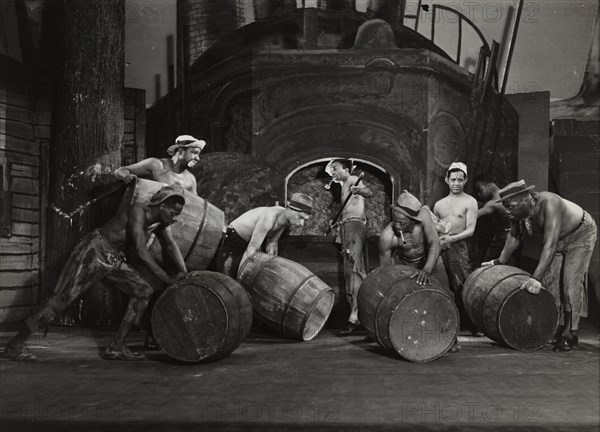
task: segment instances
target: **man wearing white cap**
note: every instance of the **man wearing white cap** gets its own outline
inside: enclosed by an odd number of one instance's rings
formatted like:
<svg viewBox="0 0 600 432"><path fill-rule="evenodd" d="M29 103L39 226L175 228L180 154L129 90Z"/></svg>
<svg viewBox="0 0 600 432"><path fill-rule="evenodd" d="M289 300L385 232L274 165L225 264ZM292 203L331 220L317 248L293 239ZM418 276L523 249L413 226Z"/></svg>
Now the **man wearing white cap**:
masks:
<svg viewBox="0 0 600 432"><path fill-rule="evenodd" d="M449 195L434 204L434 214L450 224L450 233L440 236L441 255L448 274L449 281L458 305L462 306L462 299L461 292L463 284L471 270L467 240L473 235L476 225L478 208L476 199L464 192L464 187L467 181L467 166L461 162L453 162L447 170L445 180L449 187Z"/></svg>
<svg viewBox="0 0 600 432"><path fill-rule="evenodd" d="M389 206L393 209L392 222L386 226L379 238L380 266L391 265L395 264L394 253L398 258L399 263L415 268L415 273L410 277L415 277L419 285L431 284L431 276L436 266L440 252L439 239L429 209L421 204L417 198L405 190L399 197L396 206ZM442 282L446 279L444 274Z"/></svg>
<svg viewBox="0 0 600 432"><path fill-rule="evenodd" d="M167 148L167 153L173 157L162 159L151 157L134 164L118 168L114 173L116 177L128 183L135 180L138 176L144 178L172 185L176 184L197 195L197 182L195 176L187 170L194 167L198 163L200 154L207 143L203 140L199 140L190 135L182 135L177 137L174 144ZM149 317L160 291L157 289L153 299L150 304L144 326L148 334L145 343L146 348L152 350L158 349L158 345L153 337Z"/></svg>
<svg viewBox="0 0 600 432"><path fill-rule="evenodd" d="M36 359L25 347L25 342L32 332L45 327L74 301L96 283L103 279L113 283L115 287L130 296L130 301L120 326L111 344L106 348L103 357L109 360L142 360L144 356L129 349L125 344L125 339L132 325L139 322L147 306L153 291L152 287L135 268L126 262L124 253L126 249L134 250L136 255L147 269L156 277L167 283L172 283L187 272L181 253L170 232L169 227L181 212L185 203L184 192L179 185L164 187L155 193L147 205L137 203L131 204L123 209L102 227L89 232L74 249L63 269L51 297L43 307L24 321L17 335L8 343L5 351L9 358L16 361L26 361ZM152 230L156 233L165 252L177 265L178 276L170 276L155 260L146 247L146 237Z"/></svg>
<svg viewBox="0 0 600 432"><path fill-rule="evenodd" d="M161 159L151 157L134 164L122 167L115 170L115 176L120 179L128 183L134 180L137 176L168 184L179 184L185 189L197 195L197 184L195 176L187 170L192 168L198 163L200 154L207 143L203 140L199 140L190 135L181 135L176 139L174 144L167 149L167 153L173 157Z"/></svg>
<svg viewBox="0 0 600 432"><path fill-rule="evenodd" d="M543 233L543 247L539 262L531 277L525 281L521 287L534 294L539 293L542 286L546 287L561 303L563 313L560 320L564 324L560 335L555 342L554 351L569 351L578 344L577 331L580 318L587 316L587 294L586 285L587 273L597 237L597 227L592 217L578 205L550 192L530 192L536 186L527 186L524 180L511 183L499 191L500 198L497 202L502 202L508 213L511 221L511 229L499 258L481 264L485 266L506 263L512 254L516 250L525 234L531 235L534 229Z"/></svg>
<svg viewBox="0 0 600 432"><path fill-rule="evenodd" d="M313 212L313 198L303 193L293 193L286 206L257 207L246 212L230 223L220 246L215 255L215 263L217 271L236 279L240 265L255 252L260 252L264 246L267 253L271 255L277 255L278 241L286 227L302 227Z"/></svg>

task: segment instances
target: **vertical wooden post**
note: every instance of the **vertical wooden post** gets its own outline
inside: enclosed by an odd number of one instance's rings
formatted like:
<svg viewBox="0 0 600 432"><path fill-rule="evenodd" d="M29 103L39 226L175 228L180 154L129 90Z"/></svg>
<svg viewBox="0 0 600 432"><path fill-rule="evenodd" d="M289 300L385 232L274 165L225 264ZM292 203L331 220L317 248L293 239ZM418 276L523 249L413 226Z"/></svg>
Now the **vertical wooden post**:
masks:
<svg viewBox="0 0 600 432"><path fill-rule="evenodd" d="M50 153L50 187L48 229L48 252L47 256L48 278L53 287L70 252L86 232L105 223L116 211L101 200L92 205L92 190L98 186L98 173L111 173L120 163L124 129L123 91L124 85L124 44L125 0L63 0L50 3L59 9L57 14L61 33L57 41L60 60L57 64L56 77L56 94L53 115L53 127L52 146Z"/></svg>

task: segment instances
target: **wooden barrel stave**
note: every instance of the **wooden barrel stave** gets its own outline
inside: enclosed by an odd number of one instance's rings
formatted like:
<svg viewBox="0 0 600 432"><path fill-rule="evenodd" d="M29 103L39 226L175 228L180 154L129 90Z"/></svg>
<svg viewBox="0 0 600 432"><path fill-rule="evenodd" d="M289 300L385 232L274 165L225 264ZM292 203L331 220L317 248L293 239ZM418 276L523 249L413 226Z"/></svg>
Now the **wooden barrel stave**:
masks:
<svg viewBox="0 0 600 432"><path fill-rule="evenodd" d="M359 313L361 322L378 343L386 349L396 352L405 359L415 362L431 361L441 356L450 349L458 331L459 325L458 311L448 291L433 277L431 286L419 286L410 275L414 273L414 268L402 265L380 267L367 276L359 291Z"/></svg>
<svg viewBox="0 0 600 432"><path fill-rule="evenodd" d="M160 347L171 357L184 362L214 361L225 357L235 350L249 333L252 321L252 308L250 299L246 291L234 280L222 274L204 271L197 271L189 274L188 277L171 285L158 299L152 315L152 326L155 337Z"/></svg>
<svg viewBox="0 0 600 432"><path fill-rule="evenodd" d="M541 348L548 342L555 332L558 325L559 312L557 300L546 290L542 289L539 294L532 294L519 288L530 276L529 273L515 267L498 265L478 268L465 281L463 292L463 301L469 315L476 326L493 340L519 350L529 350Z"/></svg>
<svg viewBox="0 0 600 432"><path fill-rule="evenodd" d="M225 216L222 211L202 198L185 190L184 194L186 203L181 214L170 228L174 239L178 246L185 260L188 270L204 270L209 266L215 254L220 242L225 224ZM146 204L154 194L166 184L138 178L135 183L130 185L121 203L121 208L135 202ZM150 241L149 250L155 259L162 263L162 254L159 242L153 237Z"/></svg>
<svg viewBox="0 0 600 432"><path fill-rule="evenodd" d="M306 341L314 338L321 330L330 314L334 300L334 293L332 289L308 270L299 264L287 259L276 256L272 257L267 254L257 252L241 265L238 274L238 278L242 284L249 292L255 312L263 319L272 324L276 325L283 333L300 340Z"/></svg>

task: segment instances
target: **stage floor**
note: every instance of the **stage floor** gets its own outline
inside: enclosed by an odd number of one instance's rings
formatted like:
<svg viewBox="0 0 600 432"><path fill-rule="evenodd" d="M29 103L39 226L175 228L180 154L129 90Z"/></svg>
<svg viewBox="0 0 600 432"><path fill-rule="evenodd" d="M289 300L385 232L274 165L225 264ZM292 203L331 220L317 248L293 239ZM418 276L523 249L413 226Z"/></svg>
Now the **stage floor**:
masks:
<svg viewBox="0 0 600 432"><path fill-rule="evenodd" d="M2 356L0 361L1 431L184 431L198 430L215 431L253 430L260 431L313 430L340 431L407 430L455 430L598 431L600 423L600 374L598 330L587 325L580 333L580 346L568 353L553 353L550 346L534 352L521 352L499 346L486 338L476 338L460 333L461 351L428 363L410 363L385 352L374 343L364 341L364 335L338 339L333 329L326 329L312 342L301 342L253 333L229 357L211 364L179 364L160 352L148 352L148 360L130 363L104 360L99 356L113 333L107 329L53 327L45 339L40 333L32 336L29 346L39 359L33 363L15 363ZM129 339L130 346L140 349L143 343L143 335L135 330ZM1 335L2 348L13 333L4 331Z"/></svg>

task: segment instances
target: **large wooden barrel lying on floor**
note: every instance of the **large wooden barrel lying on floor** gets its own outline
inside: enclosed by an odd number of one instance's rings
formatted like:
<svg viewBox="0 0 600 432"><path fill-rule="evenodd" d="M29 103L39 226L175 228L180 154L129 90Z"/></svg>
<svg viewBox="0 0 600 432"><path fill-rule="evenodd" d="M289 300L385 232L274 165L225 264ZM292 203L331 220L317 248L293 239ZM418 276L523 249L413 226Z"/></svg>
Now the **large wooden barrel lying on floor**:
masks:
<svg viewBox="0 0 600 432"><path fill-rule="evenodd" d="M536 295L519 288L531 275L525 271L511 266L497 265L479 268L469 275L464 284L462 294L465 307L469 316L478 329L495 341L519 350L531 350L543 347L552 337L557 329L559 317L559 306L552 294L543 289Z"/></svg>
<svg viewBox="0 0 600 432"><path fill-rule="evenodd" d="M185 190L185 197L186 203L181 214L171 228L173 236L185 260L188 270L205 270L211 262L219 245L225 224L225 217L222 211L202 198ZM166 184L138 178L135 182L130 185L122 200L121 208L135 202L144 204L148 203L153 194ZM162 261L161 249L158 241L154 240L149 247L150 251L157 260Z"/></svg>
<svg viewBox="0 0 600 432"><path fill-rule="evenodd" d="M249 333L252 322L252 305L248 294L237 281L219 273L204 271L196 271L190 273L187 277L172 284L159 298L152 313L151 323L155 339L164 352L174 359L186 362L213 361L227 356L239 346Z"/></svg>
<svg viewBox="0 0 600 432"><path fill-rule="evenodd" d="M272 257L262 252L257 252L242 264L238 272L238 279L249 292L255 312L263 319L279 328L285 334L304 341L312 340L323 327L332 309L335 295L331 288L306 268L290 260L276 256Z"/></svg>
<svg viewBox="0 0 600 432"><path fill-rule="evenodd" d="M459 314L450 291L435 278L431 277L431 285L419 286L415 278L409 278L415 272L414 268L402 265L380 267L371 272L362 283L358 296L359 319L370 334L382 347L398 353L401 357L414 362L426 362L440 357L451 348L459 330Z"/></svg>

